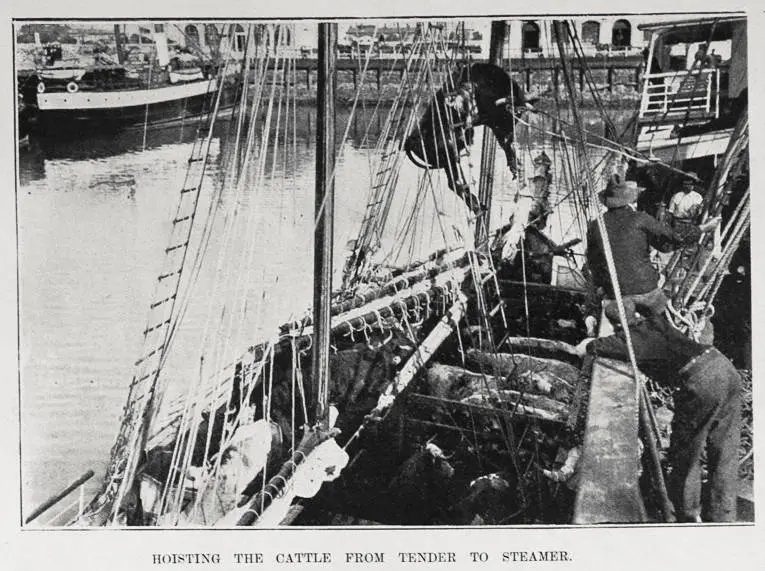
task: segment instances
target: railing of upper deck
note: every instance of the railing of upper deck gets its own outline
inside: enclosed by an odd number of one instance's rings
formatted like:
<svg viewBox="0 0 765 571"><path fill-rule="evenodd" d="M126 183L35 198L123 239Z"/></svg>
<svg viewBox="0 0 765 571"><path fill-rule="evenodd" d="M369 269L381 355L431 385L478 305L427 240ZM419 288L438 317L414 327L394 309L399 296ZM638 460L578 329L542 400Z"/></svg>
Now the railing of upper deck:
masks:
<svg viewBox="0 0 765 571"><path fill-rule="evenodd" d="M707 120L719 117L720 81L720 74L717 68L687 70L663 73L645 74L640 110L640 120L647 123L664 121L671 122L688 119L694 120L699 119Z"/></svg>

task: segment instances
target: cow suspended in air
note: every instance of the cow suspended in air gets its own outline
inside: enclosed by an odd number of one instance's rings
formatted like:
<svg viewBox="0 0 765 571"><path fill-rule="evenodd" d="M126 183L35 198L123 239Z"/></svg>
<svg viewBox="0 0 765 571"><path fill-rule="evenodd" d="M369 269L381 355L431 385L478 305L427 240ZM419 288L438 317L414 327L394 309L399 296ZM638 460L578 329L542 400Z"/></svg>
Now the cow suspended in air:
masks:
<svg viewBox="0 0 765 571"><path fill-rule="evenodd" d="M452 81L437 91L404 143L404 149L412 162L422 168L439 168L445 170L449 188L462 198L474 213L482 212L483 207L476 196L471 193L460 164L459 153L473 143L474 127L483 125L492 131L505 154L508 167L515 177L517 170L516 154L513 147L515 115L532 108L518 84L501 68L492 64L476 63L465 67L456 73L456 81Z"/></svg>

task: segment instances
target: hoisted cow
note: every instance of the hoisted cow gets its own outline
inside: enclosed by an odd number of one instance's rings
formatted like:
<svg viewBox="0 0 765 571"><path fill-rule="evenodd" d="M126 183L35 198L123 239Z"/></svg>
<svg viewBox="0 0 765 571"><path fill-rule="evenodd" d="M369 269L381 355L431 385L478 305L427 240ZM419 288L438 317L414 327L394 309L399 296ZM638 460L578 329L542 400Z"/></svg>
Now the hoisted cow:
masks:
<svg viewBox="0 0 765 571"><path fill-rule="evenodd" d="M457 80L451 83L453 90L447 85L438 90L414 129L404 143L404 149L412 162L421 168L441 168L445 170L449 188L462 198L474 213L480 212L483 206L472 193L459 163L459 152L473 144L474 126L483 125L491 129L505 153L508 166L514 177L517 171L516 155L513 148L514 136L514 113L531 108L522 90L501 67L490 64L476 63L462 69Z"/></svg>

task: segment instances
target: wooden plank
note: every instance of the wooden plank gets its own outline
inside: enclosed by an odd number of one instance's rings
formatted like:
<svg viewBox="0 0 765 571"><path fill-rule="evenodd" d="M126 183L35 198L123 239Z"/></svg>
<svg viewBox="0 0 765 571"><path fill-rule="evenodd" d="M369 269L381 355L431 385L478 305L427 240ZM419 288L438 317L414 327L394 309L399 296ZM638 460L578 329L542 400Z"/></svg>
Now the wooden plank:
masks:
<svg viewBox="0 0 765 571"><path fill-rule="evenodd" d="M593 367L589 408L582 454L579 466L579 481L574 510L573 523L580 524L645 522L647 518L639 487L640 459L638 436L638 405L636 387L629 364L608 359L597 359Z"/></svg>

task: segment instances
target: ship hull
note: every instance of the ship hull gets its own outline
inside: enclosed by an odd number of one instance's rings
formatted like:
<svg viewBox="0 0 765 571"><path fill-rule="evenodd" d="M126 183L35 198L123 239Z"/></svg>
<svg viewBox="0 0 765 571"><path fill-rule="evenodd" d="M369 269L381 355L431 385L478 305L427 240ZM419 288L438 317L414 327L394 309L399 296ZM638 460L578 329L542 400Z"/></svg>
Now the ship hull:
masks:
<svg viewBox="0 0 765 571"><path fill-rule="evenodd" d="M215 81L203 81L149 90L96 92L79 91L75 93L62 92L39 94L37 102L37 111L28 123L34 134L76 137L89 132L104 132L121 130L126 128L159 125L183 121L200 115L208 111L213 106L216 89ZM221 94L220 109L233 107L236 96L235 86L224 86Z"/></svg>

